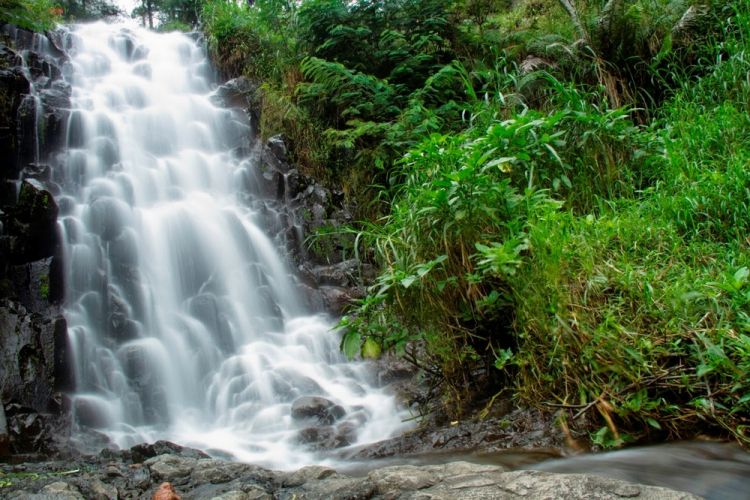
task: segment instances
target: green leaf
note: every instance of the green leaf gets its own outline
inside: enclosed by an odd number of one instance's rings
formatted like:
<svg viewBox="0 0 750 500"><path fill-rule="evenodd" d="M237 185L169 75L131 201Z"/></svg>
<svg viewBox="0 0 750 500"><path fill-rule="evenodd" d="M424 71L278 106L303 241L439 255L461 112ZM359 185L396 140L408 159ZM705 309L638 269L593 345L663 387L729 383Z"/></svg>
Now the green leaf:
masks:
<svg viewBox="0 0 750 500"><path fill-rule="evenodd" d="M352 330L348 330L344 335L342 339L340 348L348 359L353 359L360 351L361 340L361 336L358 331Z"/></svg>
<svg viewBox="0 0 750 500"><path fill-rule="evenodd" d="M511 349L502 349L497 352L495 361L494 365L496 369L501 370L505 368L512 360L513 356L513 353Z"/></svg>
<svg viewBox="0 0 750 500"><path fill-rule="evenodd" d="M403 287L408 289L418 278L416 275L410 275L400 280L400 283Z"/></svg>
<svg viewBox="0 0 750 500"><path fill-rule="evenodd" d="M746 283L750 274L750 270L746 267L742 267L735 272L733 277L736 284L738 288L742 285Z"/></svg>
<svg viewBox="0 0 750 500"><path fill-rule="evenodd" d="M572 189L572 183L569 178L565 174L561 174L560 178L567 188Z"/></svg>
<svg viewBox="0 0 750 500"><path fill-rule="evenodd" d="M381 348L380 344L371 337L367 337L362 348L362 357L368 359L378 359L381 354Z"/></svg>
<svg viewBox="0 0 750 500"><path fill-rule="evenodd" d="M661 426L658 421L653 418L650 417L646 419L647 423L652 427L656 429L661 430Z"/></svg>

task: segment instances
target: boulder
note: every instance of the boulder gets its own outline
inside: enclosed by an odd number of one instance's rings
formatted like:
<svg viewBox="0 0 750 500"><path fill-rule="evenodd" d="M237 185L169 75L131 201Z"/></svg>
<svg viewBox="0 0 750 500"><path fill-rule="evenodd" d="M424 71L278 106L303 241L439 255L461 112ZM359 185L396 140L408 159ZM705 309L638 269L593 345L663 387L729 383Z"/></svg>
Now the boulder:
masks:
<svg viewBox="0 0 750 500"><path fill-rule="evenodd" d="M292 418L296 420L311 420L323 425L330 425L344 416L345 412L344 408L325 398L314 396L304 396L296 399L292 404L291 411Z"/></svg>
<svg viewBox="0 0 750 500"><path fill-rule="evenodd" d="M239 77L230 80L218 87L213 95L213 100L219 105L230 108L235 107L243 109L248 109L252 107L254 102L255 94L258 90L258 86L245 77Z"/></svg>
<svg viewBox="0 0 750 500"><path fill-rule="evenodd" d="M43 487L41 491L41 499L67 500L84 500L84 497L76 487L64 481L56 481Z"/></svg>
<svg viewBox="0 0 750 500"><path fill-rule="evenodd" d="M179 484L184 484L188 482L190 476L198 461L194 458L170 454L161 455L148 459L144 463L149 469L152 478L161 481L167 481Z"/></svg>
<svg viewBox="0 0 750 500"><path fill-rule="evenodd" d="M306 466L294 472L288 474L282 481L282 485L285 487L294 487L299 486L309 481L325 479L335 474L335 470L328 467L316 465L312 465L310 466Z"/></svg>

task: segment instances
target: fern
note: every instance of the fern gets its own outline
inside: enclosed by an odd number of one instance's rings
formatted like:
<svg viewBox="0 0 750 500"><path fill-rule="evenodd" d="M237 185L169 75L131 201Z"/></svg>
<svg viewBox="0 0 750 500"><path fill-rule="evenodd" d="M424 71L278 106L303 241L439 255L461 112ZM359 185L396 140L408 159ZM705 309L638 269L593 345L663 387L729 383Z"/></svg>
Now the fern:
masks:
<svg viewBox="0 0 750 500"><path fill-rule="evenodd" d="M325 102L335 107L339 116L343 118L382 121L393 118L399 113L402 100L399 96L398 89L381 79L350 69L339 63L327 61L314 57L309 57L302 61L301 67L303 75L309 82L298 86L298 95L302 103L313 106L321 102Z"/></svg>

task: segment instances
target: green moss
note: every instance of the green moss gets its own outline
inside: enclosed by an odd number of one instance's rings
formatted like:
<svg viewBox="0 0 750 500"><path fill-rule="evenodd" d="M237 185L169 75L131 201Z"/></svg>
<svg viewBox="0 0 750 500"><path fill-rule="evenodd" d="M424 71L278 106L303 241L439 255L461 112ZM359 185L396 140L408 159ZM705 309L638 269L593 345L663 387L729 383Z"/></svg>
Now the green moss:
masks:
<svg viewBox="0 0 750 500"><path fill-rule="evenodd" d="M44 300L48 300L50 291L49 279L49 275L42 275L40 278L39 287L39 291L40 297Z"/></svg>

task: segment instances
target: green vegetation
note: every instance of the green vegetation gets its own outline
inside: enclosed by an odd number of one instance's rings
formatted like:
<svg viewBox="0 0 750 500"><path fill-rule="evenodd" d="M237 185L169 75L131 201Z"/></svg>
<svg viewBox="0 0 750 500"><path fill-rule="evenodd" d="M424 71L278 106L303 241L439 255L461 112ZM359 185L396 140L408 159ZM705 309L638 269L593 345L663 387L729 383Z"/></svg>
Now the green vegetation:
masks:
<svg viewBox="0 0 750 500"><path fill-rule="evenodd" d="M355 252L381 266L368 296L341 320L344 352L371 358L389 349L404 353L430 375L445 412L452 418L470 413L509 387L518 403L563 410L569 420L587 414L593 443L614 447L630 440L676 438L708 433L750 441L750 239L750 117L749 47L750 13L745 2L709 0L510 1L466 0L303 0L259 0L251 7L224 0L209 0L201 12L210 43L223 72L261 81L262 134L284 133L291 141L293 157L307 172L342 186L360 209Z"/></svg>
<svg viewBox="0 0 750 500"><path fill-rule="evenodd" d="M191 31L197 24L202 2L195 0L140 0L139 4L131 13L132 17L140 17L143 25L152 29L156 28L160 31Z"/></svg>
<svg viewBox="0 0 750 500"><path fill-rule="evenodd" d="M0 20L7 23L14 24L22 28L40 32L46 30L52 29L61 18L62 10L57 3L50 0L0 0Z"/></svg>
<svg viewBox="0 0 750 500"><path fill-rule="evenodd" d="M49 275L42 275L39 280L39 293L40 297L44 300L49 300L50 286L49 279Z"/></svg>

